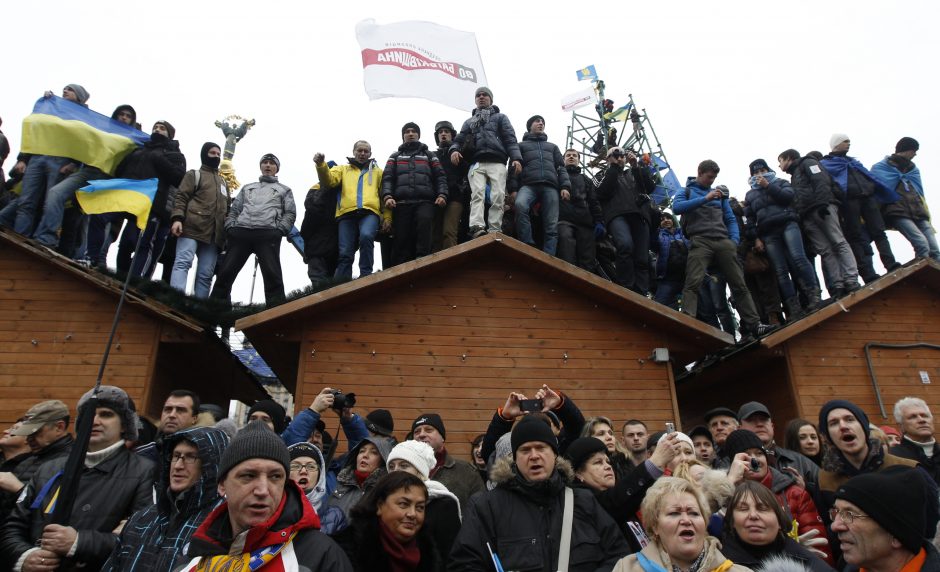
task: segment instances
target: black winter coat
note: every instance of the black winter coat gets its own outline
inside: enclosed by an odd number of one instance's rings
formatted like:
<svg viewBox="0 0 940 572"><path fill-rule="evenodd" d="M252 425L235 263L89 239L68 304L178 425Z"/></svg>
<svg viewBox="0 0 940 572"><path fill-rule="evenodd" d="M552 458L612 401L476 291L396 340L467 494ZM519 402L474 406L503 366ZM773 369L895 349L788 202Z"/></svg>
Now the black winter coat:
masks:
<svg viewBox="0 0 940 572"><path fill-rule="evenodd" d="M478 117L482 112L478 109L474 109L471 118L464 122L459 134L455 138L454 143L450 146L449 153L460 152L468 165L477 162L491 162L506 164L507 160L522 161L521 154L515 132L507 116L499 112L498 106L492 106L490 115L485 123Z"/></svg>
<svg viewBox="0 0 940 572"><path fill-rule="evenodd" d="M797 542L788 537L778 541L773 548L767 547L768 552L763 555L755 555L740 541L736 534L724 532L721 538L721 553L735 564L755 570L762 568L768 558L775 556L783 556L801 563L806 570L813 572L834 572L833 568L820 558L811 553Z"/></svg>
<svg viewBox="0 0 940 572"><path fill-rule="evenodd" d="M440 161L435 153L431 152L426 145L419 142L403 143L389 158L382 174L382 201L391 196L399 203L433 202L440 196L446 200L448 195L447 178Z"/></svg>
<svg viewBox="0 0 940 572"><path fill-rule="evenodd" d="M144 146L133 151L121 162L116 171L115 177L143 180L153 178L158 178L158 187L150 214L151 218L156 217L163 223L169 223L175 200L175 194L186 172L186 158L180 151L178 141L172 140L154 141L150 139Z"/></svg>
<svg viewBox="0 0 940 572"><path fill-rule="evenodd" d="M333 259L338 258L338 244L337 225L335 215L337 195L340 191L340 185L322 191L319 184L315 184L307 193L304 203L305 215L299 232L304 241L304 257L325 257Z"/></svg>
<svg viewBox="0 0 940 572"><path fill-rule="evenodd" d="M928 458L921 447L906 438L902 438L901 443L892 447L889 452L895 456L916 461L930 475L934 482L940 485L940 445L934 442L933 449L933 456Z"/></svg>
<svg viewBox="0 0 940 572"><path fill-rule="evenodd" d="M390 572L392 569L381 541L378 520L377 516L364 520L354 520L352 524L333 538L345 552L352 564L354 572ZM418 545L421 557L415 572L444 572L446 567L440 553L435 546L431 536L429 524L426 517L425 522L417 536Z"/></svg>
<svg viewBox="0 0 940 572"><path fill-rule="evenodd" d="M745 215L747 219L747 226L746 230L750 238L769 236L782 229L788 222L799 222L799 216L790 206L796 196L789 182L778 178L772 181L767 187L749 190L746 195Z"/></svg>
<svg viewBox="0 0 940 572"><path fill-rule="evenodd" d="M582 226L591 226L596 223L604 221L602 209L596 195L596 189L593 180L582 173L581 167L569 165L566 169L571 184L569 201L559 201L559 220Z"/></svg>
<svg viewBox="0 0 940 572"><path fill-rule="evenodd" d="M655 189L655 184L647 170L639 166L625 169L617 165L611 165L605 172L597 191L597 196L600 202L606 224L618 216L633 214L648 215L643 207L649 201L649 197L641 197L652 194Z"/></svg>
<svg viewBox="0 0 940 572"><path fill-rule="evenodd" d="M561 394L563 398L562 404L553 412L558 418L562 426L562 432L558 435L559 455L564 454L571 442L579 438L585 423L585 419L581 411L567 394ZM481 454L483 459L489 460L490 456L494 453L496 444L500 437L512 430L514 420L505 420L498 411L494 415L488 427L481 445Z"/></svg>
<svg viewBox="0 0 940 572"><path fill-rule="evenodd" d="M793 162L787 171L791 176L791 185L795 194L794 201L792 207L796 210L800 217L805 217L807 213L835 203L841 194L841 188L837 196L836 191L839 187L833 181L827 171L814 159L807 157L803 157Z"/></svg>
<svg viewBox="0 0 940 572"><path fill-rule="evenodd" d="M461 161L459 165L454 166L450 159L449 145L448 147L438 147L437 154L446 175L448 190L448 202L469 200L469 185L467 177L469 168L467 161Z"/></svg>
<svg viewBox="0 0 940 572"><path fill-rule="evenodd" d="M555 470L547 480L532 484L511 471L509 459L501 459L493 469L494 479L499 483L496 489L473 497L451 554L449 569L455 572L471 571L488 572L494 568L487 547L487 543L500 559L504 570L523 571L555 571L558 566L565 488L571 473L570 464L558 457ZM569 567L570 572L610 571L619 560L630 553L630 548L616 524L588 490L575 488Z"/></svg>
<svg viewBox="0 0 940 572"><path fill-rule="evenodd" d="M11 472L26 486L44 463L60 458L67 457L75 440L68 434L50 444L37 453L29 455L18 463L14 469L3 468ZM0 496L0 522L4 521L14 507L20 492L12 493L1 491Z"/></svg>
<svg viewBox="0 0 940 572"><path fill-rule="evenodd" d="M614 486L604 491L597 491L580 484L578 486L592 491L601 506L611 517L618 526L630 546L632 552L637 552L643 548L629 529L628 522L635 519L647 490L657 481L649 472L644 463L635 467L622 478L618 478Z"/></svg>
<svg viewBox="0 0 940 572"><path fill-rule="evenodd" d="M65 560L58 570L99 570L111 553L118 538L111 532L132 514L153 504L153 463L122 447L110 457L93 468L85 468L81 475L79 489L69 525L78 530L78 546L74 557ZM24 500L16 505L0 532L0 553L7 559L11 568L24 552L35 546L46 524L51 522L51 514L44 513L54 496L54 490L48 490L37 509L30 508L47 483L61 472L68 458L61 457L43 465L29 484ZM60 484L56 483L50 488L54 489Z"/></svg>
<svg viewBox="0 0 940 572"><path fill-rule="evenodd" d="M536 134L526 132L519 146L522 157L522 173L517 175L518 187L530 185L547 185L558 190L571 188L569 177L563 161L563 156L557 145L547 141L547 137L544 133Z"/></svg>

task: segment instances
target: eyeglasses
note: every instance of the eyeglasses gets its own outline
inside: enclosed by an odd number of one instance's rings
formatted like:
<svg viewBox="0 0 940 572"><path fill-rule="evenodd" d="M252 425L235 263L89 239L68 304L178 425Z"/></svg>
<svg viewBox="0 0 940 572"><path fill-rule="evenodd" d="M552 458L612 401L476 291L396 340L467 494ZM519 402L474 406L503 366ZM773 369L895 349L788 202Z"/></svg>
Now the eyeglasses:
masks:
<svg viewBox="0 0 940 572"><path fill-rule="evenodd" d="M848 510L842 510L835 508L830 508L829 513L830 521L834 522L837 516L841 519L844 524L849 525L856 519L867 519L872 517L867 515L855 513Z"/></svg>
<svg viewBox="0 0 940 572"><path fill-rule="evenodd" d="M289 466L291 472L298 472L302 470L306 470L308 472L318 471L319 467L317 463L312 462L304 464L296 463L291 463Z"/></svg>
<svg viewBox="0 0 940 572"><path fill-rule="evenodd" d="M181 453L174 453L171 457L171 465L176 463L182 460L185 465L194 465L199 458L198 455L193 454L189 453L185 454Z"/></svg>

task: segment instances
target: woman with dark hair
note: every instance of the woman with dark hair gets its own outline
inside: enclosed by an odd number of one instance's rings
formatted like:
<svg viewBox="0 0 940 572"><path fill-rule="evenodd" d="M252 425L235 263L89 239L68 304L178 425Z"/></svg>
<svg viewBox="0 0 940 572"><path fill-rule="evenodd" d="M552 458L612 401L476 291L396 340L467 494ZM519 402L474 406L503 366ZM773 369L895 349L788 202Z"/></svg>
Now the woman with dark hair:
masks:
<svg viewBox="0 0 940 572"><path fill-rule="evenodd" d="M424 525L429 492L419 477L404 471L394 471L380 478L373 488L351 511L352 525L334 538L346 552L356 572L436 572L444 570L443 561Z"/></svg>
<svg viewBox="0 0 940 572"><path fill-rule="evenodd" d="M785 435L785 447L791 450L799 452L814 462L816 465L821 466L822 461L824 454L824 445L819 433L815 425L809 421L800 418L790 421L786 428Z"/></svg>
<svg viewBox="0 0 940 572"><path fill-rule="evenodd" d="M723 555L736 564L753 569L760 567L771 557L784 556L800 563L804 568L813 572L834 572L832 568L823 560L802 546L787 534L790 527L787 516L774 495L768 488L755 481L746 480L738 484L728 506L721 541Z"/></svg>
<svg viewBox="0 0 940 572"><path fill-rule="evenodd" d="M484 484L487 482L487 463L482 454L483 441L485 436L484 434L478 434L471 443L471 463L477 470Z"/></svg>

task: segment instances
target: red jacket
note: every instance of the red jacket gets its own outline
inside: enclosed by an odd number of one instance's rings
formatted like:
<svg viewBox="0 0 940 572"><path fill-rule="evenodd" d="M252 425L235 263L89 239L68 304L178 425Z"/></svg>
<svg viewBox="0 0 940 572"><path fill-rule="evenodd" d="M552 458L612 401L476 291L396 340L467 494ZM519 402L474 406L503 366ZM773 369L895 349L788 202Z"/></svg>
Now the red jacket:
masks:
<svg viewBox="0 0 940 572"><path fill-rule="evenodd" d="M797 522L798 534L802 535L812 530L818 530L818 538L827 538L827 532L824 524L810 495L805 489L797 485L794 477L768 466L768 472L760 482L774 493L781 507ZM834 565L830 548L826 546L819 549L826 553L827 564ZM784 533L790 533L787 529Z"/></svg>

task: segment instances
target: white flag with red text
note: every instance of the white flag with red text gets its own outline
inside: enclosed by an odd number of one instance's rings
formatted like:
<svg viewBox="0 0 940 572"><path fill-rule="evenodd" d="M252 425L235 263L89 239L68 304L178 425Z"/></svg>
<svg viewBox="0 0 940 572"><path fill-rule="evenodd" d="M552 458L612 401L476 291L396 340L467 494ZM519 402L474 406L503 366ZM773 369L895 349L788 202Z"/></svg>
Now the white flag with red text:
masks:
<svg viewBox="0 0 940 572"><path fill-rule="evenodd" d="M370 18L357 23L356 33L361 49L365 90L370 99L393 97L413 97L426 99L459 109L468 111L473 109L476 89L487 84L479 49L474 34L423 21L409 21L380 25Z"/></svg>

